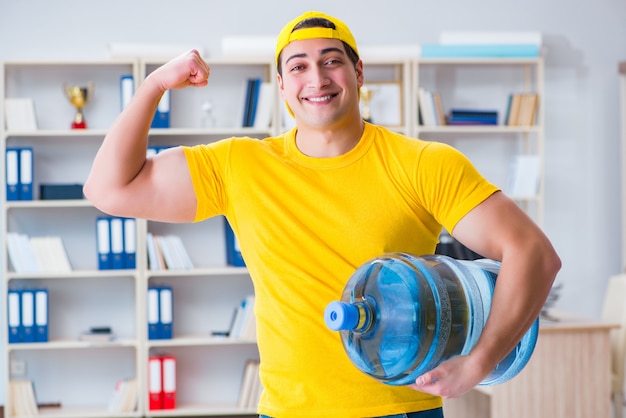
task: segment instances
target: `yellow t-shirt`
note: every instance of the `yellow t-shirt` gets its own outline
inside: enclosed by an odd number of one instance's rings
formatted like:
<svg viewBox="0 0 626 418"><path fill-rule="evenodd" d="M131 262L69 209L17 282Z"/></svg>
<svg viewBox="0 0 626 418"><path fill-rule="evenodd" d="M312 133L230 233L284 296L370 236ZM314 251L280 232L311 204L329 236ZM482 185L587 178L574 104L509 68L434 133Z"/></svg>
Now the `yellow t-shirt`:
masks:
<svg viewBox="0 0 626 418"><path fill-rule="evenodd" d="M260 373L264 389L258 409L259 413L275 417L367 417L431 409L443 405L440 398L406 388L383 384L361 372L351 363L343 348L339 333L329 330L324 323L323 312L328 303L339 298L348 279L361 264L384 253L399 251L420 255L433 253L442 227L451 230L464 215L498 189L478 173L466 158L450 146L409 138L367 123L362 138L352 150L341 156L329 158L312 158L300 153L295 144L295 129L281 136L266 139L232 138L209 144L184 148L198 201L196 222L220 214L226 215L238 238L241 250L254 284L256 299L257 336L261 359Z"/></svg>

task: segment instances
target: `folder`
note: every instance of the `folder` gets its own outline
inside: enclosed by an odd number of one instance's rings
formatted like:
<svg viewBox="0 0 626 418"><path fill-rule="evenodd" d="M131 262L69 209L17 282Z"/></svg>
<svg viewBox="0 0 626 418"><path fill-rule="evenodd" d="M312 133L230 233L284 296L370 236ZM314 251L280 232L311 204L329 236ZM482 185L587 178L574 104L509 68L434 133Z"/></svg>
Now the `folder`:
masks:
<svg viewBox="0 0 626 418"><path fill-rule="evenodd" d="M124 235L124 268L129 269L136 269L136 220L133 218L125 218L123 227Z"/></svg>
<svg viewBox="0 0 626 418"><path fill-rule="evenodd" d="M130 101L134 93L134 79L132 75L124 75L120 77L120 91L121 107L123 111Z"/></svg>
<svg viewBox="0 0 626 418"><path fill-rule="evenodd" d="M21 303L21 298L20 291L16 290L8 290L8 299L7 304L8 310L7 314L8 330L8 343L18 343L22 341L21 316L21 311L20 307Z"/></svg>
<svg viewBox="0 0 626 418"><path fill-rule="evenodd" d="M161 338L160 337L159 310L159 288L152 287L148 289L147 299L147 303L148 335L148 339L152 340Z"/></svg>
<svg viewBox="0 0 626 418"><path fill-rule="evenodd" d="M150 356L148 362L148 381L149 403L149 410L158 410L162 409L162 397L163 393L162 388L162 362L160 357L156 356Z"/></svg>
<svg viewBox="0 0 626 418"><path fill-rule="evenodd" d="M159 316L160 328L159 337L162 339L171 339L173 336L173 293L171 287L161 287L159 290Z"/></svg>
<svg viewBox="0 0 626 418"><path fill-rule="evenodd" d="M35 326L34 319L35 313L34 292L30 290L21 290L21 312L22 334L22 342L35 342Z"/></svg>
<svg viewBox="0 0 626 418"><path fill-rule="evenodd" d="M245 267L245 262L243 258L240 250L239 243L228 221L225 219L224 223L225 233L227 264L233 266L241 267Z"/></svg>
<svg viewBox="0 0 626 418"><path fill-rule="evenodd" d="M29 147L20 148L19 174L20 172L19 183L20 185L19 200L33 200L33 149Z"/></svg>
<svg viewBox="0 0 626 418"><path fill-rule="evenodd" d="M112 268L111 249L110 226L109 217L98 217L96 221L96 234L97 242L98 264L98 270L107 270Z"/></svg>
<svg viewBox="0 0 626 418"><path fill-rule="evenodd" d="M165 355L161 357L162 363L162 374L163 382L162 387L163 391L162 398L162 409L176 409L176 361L174 356L169 355Z"/></svg>
<svg viewBox="0 0 626 418"><path fill-rule="evenodd" d="M151 126L151 128L170 128L170 90L166 90L163 94L158 104Z"/></svg>
<svg viewBox="0 0 626 418"><path fill-rule="evenodd" d="M6 201L15 201L19 200L19 148L6 148L6 159L5 163L6 167Z"/></svg>
<svg viewBox="0 0 626 418"><path fill-rule="evenodd" d="M48 342L48 289L38 289L34 291L35 295L35 341L40 342Z"/></svg>
<svg viewBox="0 0 626 418"><path fill-rule="evenodd" d="M113 217L109 219L110 225L110 236L111 242L110 246L111 250L111 269L124 269L124 237L123 222L121 218L117 217Z"/></svg>

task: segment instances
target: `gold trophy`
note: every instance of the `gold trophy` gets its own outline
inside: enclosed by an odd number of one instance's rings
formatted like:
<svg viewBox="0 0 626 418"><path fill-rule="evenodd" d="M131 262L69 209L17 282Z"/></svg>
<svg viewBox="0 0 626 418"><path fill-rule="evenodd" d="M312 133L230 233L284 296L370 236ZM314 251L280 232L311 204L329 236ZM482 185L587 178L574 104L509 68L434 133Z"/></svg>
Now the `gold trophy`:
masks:
<svg viewBox="0 0 626 418"><path fill-rule="evenodd" d="M66 83L64 83L64 90L68 99L77 110L77 112L71 125L71 129L86 129L87 125L84 117L83 110L84 106L90 101L93 94L94 87L94 83L90 82L87 86L70 86Z"/></svg>
<svg viewBox="0 0 626 418"><path fill-rule="evenodd" d="M362 102L362 119L368 122L372 122L370 104L373 93L373 90L364 85L360 89L360 99Z"/></svg>

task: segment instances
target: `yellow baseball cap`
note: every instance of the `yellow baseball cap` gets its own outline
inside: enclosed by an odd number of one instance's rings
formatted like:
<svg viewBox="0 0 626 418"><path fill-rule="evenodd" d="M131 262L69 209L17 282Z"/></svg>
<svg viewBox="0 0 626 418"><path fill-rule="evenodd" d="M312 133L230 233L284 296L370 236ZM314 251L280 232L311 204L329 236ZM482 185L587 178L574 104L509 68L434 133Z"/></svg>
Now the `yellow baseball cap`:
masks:
<svg viewBox="0 0 626 418"><path fill-rule="evenodd" d="M321 12L313 11L308 11L286 24L279 34L276 46L275 58L277 66L280 53L290 42L298 40L303 40L320 38L333 39L337 39L344 42L352 48L358 55L358 51L355 39L348 27L343 21ZM331 22L335 25L335 29L319 27L304 28L293 31L294 27L302 21L311 18L322 18Z"/></svg>

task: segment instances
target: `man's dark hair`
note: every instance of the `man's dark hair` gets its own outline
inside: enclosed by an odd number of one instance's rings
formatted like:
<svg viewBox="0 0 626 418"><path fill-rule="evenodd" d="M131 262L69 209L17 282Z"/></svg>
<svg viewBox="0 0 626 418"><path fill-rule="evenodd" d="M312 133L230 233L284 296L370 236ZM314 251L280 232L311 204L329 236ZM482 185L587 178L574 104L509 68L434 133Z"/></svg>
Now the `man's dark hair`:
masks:
<svg viewBox="0 0 626 418"><path fill-rule="evenodd" d="M301 29L317 27L336 29L335 23L323 18L315 17L313 18L305 19L300 22L294 26L292 32ZM352 47L350 47L347 43L342 41L346 52L353 65L357 66L356 65L359 60L359 57ZM282 77L282 51L281 51L278 58L277 71Z"/></svg>

